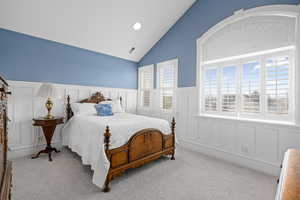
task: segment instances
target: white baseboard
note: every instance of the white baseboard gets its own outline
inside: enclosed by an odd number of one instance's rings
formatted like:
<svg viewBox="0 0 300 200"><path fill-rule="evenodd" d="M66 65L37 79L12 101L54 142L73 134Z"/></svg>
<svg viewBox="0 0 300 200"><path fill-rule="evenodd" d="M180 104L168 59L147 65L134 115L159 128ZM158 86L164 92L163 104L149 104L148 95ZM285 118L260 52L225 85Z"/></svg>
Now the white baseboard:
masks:
<svg viewBox="0 0 300 200"><path fill-rule="evenodd" d="M233 163L238 165L258 171L271 175L275 176L279 176L280 172L280 166L275 165L275 164L262 161L253 159L242 155L231 153L212 147L207 146L190 141L186 140L180 139L179 144L184 147L204 154L210 156Z"/></svg>
<svg viewBox="0 0 300 200"><path fill-rule="evenodd" d="M35 146L31 146L21 147L11 150L8 151L8 159L10 160L22 157L25 157L30 156L45 148L46 146L46 144L40 144L42 145ZM51 144L53 147L60 148L62 147L62 145L60 141L56 141L58 142L54 142Z"/></svg>

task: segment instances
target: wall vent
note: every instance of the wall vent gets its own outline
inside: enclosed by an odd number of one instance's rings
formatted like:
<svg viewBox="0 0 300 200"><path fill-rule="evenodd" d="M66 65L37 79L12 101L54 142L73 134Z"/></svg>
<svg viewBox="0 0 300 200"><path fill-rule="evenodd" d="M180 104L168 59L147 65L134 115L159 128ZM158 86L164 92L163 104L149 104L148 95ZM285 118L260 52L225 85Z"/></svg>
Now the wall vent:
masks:
<svg viewBox="0 0 300 200"><path fill-rule="evenodd" d="M135 49L135 47L133 47L129 50L129 54L132 54Z"/></svg>

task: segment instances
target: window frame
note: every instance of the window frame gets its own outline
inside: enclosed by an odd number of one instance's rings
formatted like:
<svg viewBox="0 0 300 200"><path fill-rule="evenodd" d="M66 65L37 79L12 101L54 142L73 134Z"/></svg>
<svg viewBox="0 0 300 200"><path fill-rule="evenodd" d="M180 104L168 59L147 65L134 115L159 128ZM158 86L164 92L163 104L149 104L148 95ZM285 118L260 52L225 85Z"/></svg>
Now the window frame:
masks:
<svg viewBox="0 0 300 200"><path fill-rule="evenodd" d="M176 59L173 59L161 62L156 64L156 86L158 97L158 106L160 111L165 112L172 112L176 110L176 96L178 85L178 58L174 58ZM175 73L174 74L174 83L173 87L167 88L164 89L172 90L173 91L172 104L172 108L170 109L164 109L161 104L162 92L163 89L160 86L160 69L164 67L166 65L174 65L174 69Z"/></svg>
<svg viewBox="0 0 300 200"><path fill-rule="evenodd" d="M296 81L295 74L295 47L286 50L286 49L276 52L264 53L264 54L239 58L232 60L216 62L208 62L209 64L202 63L198 72L199 80L199 88L200 92L199 101L200 111L199 115L202 116L209 115L207 116L222 117L229 117L233 119L240 120L247 120L270 121L276 121L284 123L295 123L295 97L296 93L295 82ZM267 113L267 99L265 87L266 73L266 65L267 59L276 58L275 57L288 56L290 61L289 65L288 88L288 114L284 116L279 116L275 114ZM243 103L242 94L243 65L252 62L250 61L256 62L255 61L259 62L261 67L260 74L260 112L256 114L257 113L248 113L242 112L242 101ZM236 112L222 112L222 94L221 89L222 79L222 75L224 67L228 67L231 66L237 66L236 75L236 81L237 85L236 88L237 92L236 103ZM217 111L205 111L205 93L204 89L205 85L204 83L205 79L205 71L208 69L217 69L218 84L217 101Z"/></svg>
<svg viewBox="0 0 300 200"><path fill-rule="evenodd" d="M153 98L154 82L154 65L152 64L153 65L148 65L139 67L138 70L138 108L143 109L151 109L153 105ZM151 73L152 77L152 81L151 85L149 89L148 88L141 88L141 81L142 81L141 77L141 73L144 71L148 71L148 69ZM146 106L142 105L142 94L144 91L148 91L149 90L150 92L150 101L149 106Z"/></svg>

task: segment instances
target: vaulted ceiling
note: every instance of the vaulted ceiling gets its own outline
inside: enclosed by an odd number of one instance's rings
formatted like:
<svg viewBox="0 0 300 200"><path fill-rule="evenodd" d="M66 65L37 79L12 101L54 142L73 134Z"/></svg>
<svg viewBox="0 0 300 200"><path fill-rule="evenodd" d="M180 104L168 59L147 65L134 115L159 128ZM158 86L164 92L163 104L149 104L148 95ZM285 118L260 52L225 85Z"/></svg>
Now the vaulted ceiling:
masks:
<svg viewBox="0 0 300 200"><path fill-rule="evenodd" d="M11 30L42 38L74 46L102 53L127 59L134 61L139 61L151 48L187 10L196 0L0 0L0 28ZM132 28L136 22L142 23L142 28L137 31ZM133 46L135 49L132 53L128 53Z"/></svg>

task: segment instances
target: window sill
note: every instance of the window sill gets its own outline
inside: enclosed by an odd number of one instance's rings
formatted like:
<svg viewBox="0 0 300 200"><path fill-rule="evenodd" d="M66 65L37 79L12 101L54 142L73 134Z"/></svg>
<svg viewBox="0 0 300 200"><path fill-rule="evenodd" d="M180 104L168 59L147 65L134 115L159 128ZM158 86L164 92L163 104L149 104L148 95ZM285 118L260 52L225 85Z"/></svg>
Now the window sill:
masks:
<svg viewBox="0 0 300 200"><path fill-rule="evenodd" d="M272 120L253 119L243 118L239 118L228 116L223 116L208 114L200 114L202 115L198 115L195 117L204 118L216 119L225 120L234 121L238 122L253 123L258 123L262 125L271 125L287 127L292 128L300 128L300 125L296 125L295 123L289 122L280 121Z"/></svg>

